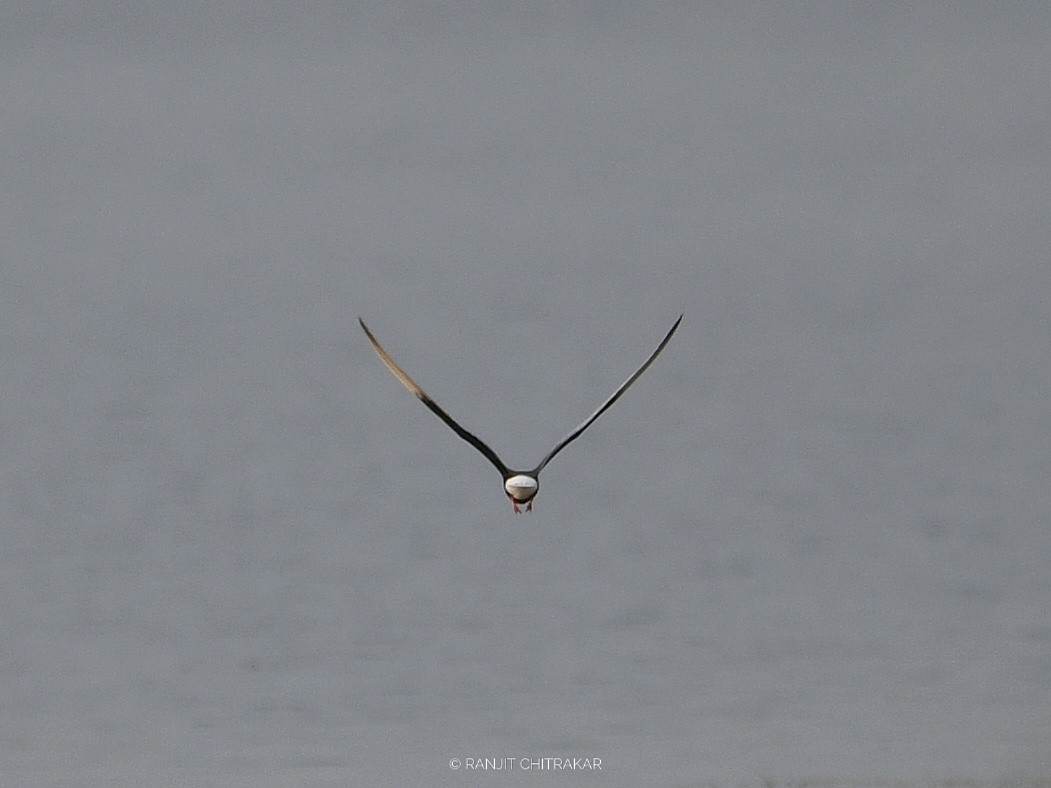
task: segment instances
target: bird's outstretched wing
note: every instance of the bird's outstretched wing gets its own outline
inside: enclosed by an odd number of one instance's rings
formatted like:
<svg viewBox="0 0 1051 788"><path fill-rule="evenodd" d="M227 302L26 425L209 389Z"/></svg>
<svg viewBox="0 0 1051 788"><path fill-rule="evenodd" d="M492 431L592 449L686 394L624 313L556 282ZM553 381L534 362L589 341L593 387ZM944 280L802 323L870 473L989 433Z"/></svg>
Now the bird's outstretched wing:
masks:
<svg viewBox="0 0 1051 788"><path fill-rule="evenodd" d="M359 317L359 323L366 334L373 348L384 363L403 385L451 428L458 435L473 446L482 454L506 477L511 472L491 448L476 436L469 432L460 425L444 410L418 385L398 366Z"/></svg>
<svg viewBox="0 0 1051 788"><path fill-rule="evenodd" d="M677 329L684 315L680 315L664 338L645 362L595 411L585 420L558 443L544 458L532 472L535 477L561 450L578 437L603 413L636 381L663 350Z"/></svg>

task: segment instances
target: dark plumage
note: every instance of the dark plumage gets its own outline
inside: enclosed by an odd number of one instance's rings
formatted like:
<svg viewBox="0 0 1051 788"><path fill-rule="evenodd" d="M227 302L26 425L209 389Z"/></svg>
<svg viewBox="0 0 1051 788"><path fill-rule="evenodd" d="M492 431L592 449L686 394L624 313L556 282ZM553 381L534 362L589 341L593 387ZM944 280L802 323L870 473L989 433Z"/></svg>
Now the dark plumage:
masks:
<svg viewBox="0 0 1051 788"><path fill-rule="evenodd" d="M397 365L359 317L359 322L372 346L381 359L402 384L464 440L471 444L499 470L503 478L505 492L512 503L515 512L520 511L519 504L527 504L526 511L531 511L532 501L539 489L538 475L544 468L560 451L577 438L635 382L663 350L677 329L682 319L681 314L658 346L642 365L597 409L579 425L569 433L530 471L514 471L507 467L487 444L461 426Z"/></svg>

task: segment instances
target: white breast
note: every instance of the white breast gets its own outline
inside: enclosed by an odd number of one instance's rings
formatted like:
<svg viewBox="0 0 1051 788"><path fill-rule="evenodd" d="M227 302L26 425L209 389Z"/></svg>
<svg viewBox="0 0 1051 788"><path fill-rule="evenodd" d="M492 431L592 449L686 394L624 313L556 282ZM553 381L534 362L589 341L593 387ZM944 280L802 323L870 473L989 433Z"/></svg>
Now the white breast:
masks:
<svg viewBox="0 0 1051 788"><path fill-rule="evenodd" d="M505 484L505 489L507 493L518 500L524 501L532 496L536 491L538 487L537 481L531 477L519 474L508 478Z"/></svg>

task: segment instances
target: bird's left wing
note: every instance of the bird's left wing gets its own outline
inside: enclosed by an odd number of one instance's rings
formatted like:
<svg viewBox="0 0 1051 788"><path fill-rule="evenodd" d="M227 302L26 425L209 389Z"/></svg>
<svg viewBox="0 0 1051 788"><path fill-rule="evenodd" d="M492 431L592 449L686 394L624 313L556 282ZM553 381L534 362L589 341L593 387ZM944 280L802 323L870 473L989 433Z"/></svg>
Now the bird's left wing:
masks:
<svg viewBox="0 0 1051 788"><path fill-rule="evenodd" d="M555 446L532 472L535 477L561 450L578 437L603 413L636 381L663 350L677 329L684 315L680 315L664 338L645 362L594 412Z"/></svg>

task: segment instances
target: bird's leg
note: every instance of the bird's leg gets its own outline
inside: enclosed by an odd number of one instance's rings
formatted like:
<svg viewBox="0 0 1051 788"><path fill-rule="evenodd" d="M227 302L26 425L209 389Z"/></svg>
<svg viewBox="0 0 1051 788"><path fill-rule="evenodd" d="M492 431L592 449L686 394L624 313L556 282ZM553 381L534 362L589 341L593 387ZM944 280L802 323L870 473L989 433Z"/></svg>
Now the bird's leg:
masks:
<svg viewBox="0 0 1051 788"><path fill-rule="evenodd" d="M514 499L509 496L509 500L510 499L515 513L520 513L521 510L518 504Z"/></svg>
<svg viewBox="0 0 1051 788"><path fill-rule="evenodd" d="M526 508L526 512L532 512L533 500L531 499L528 503Z"/></svg>

